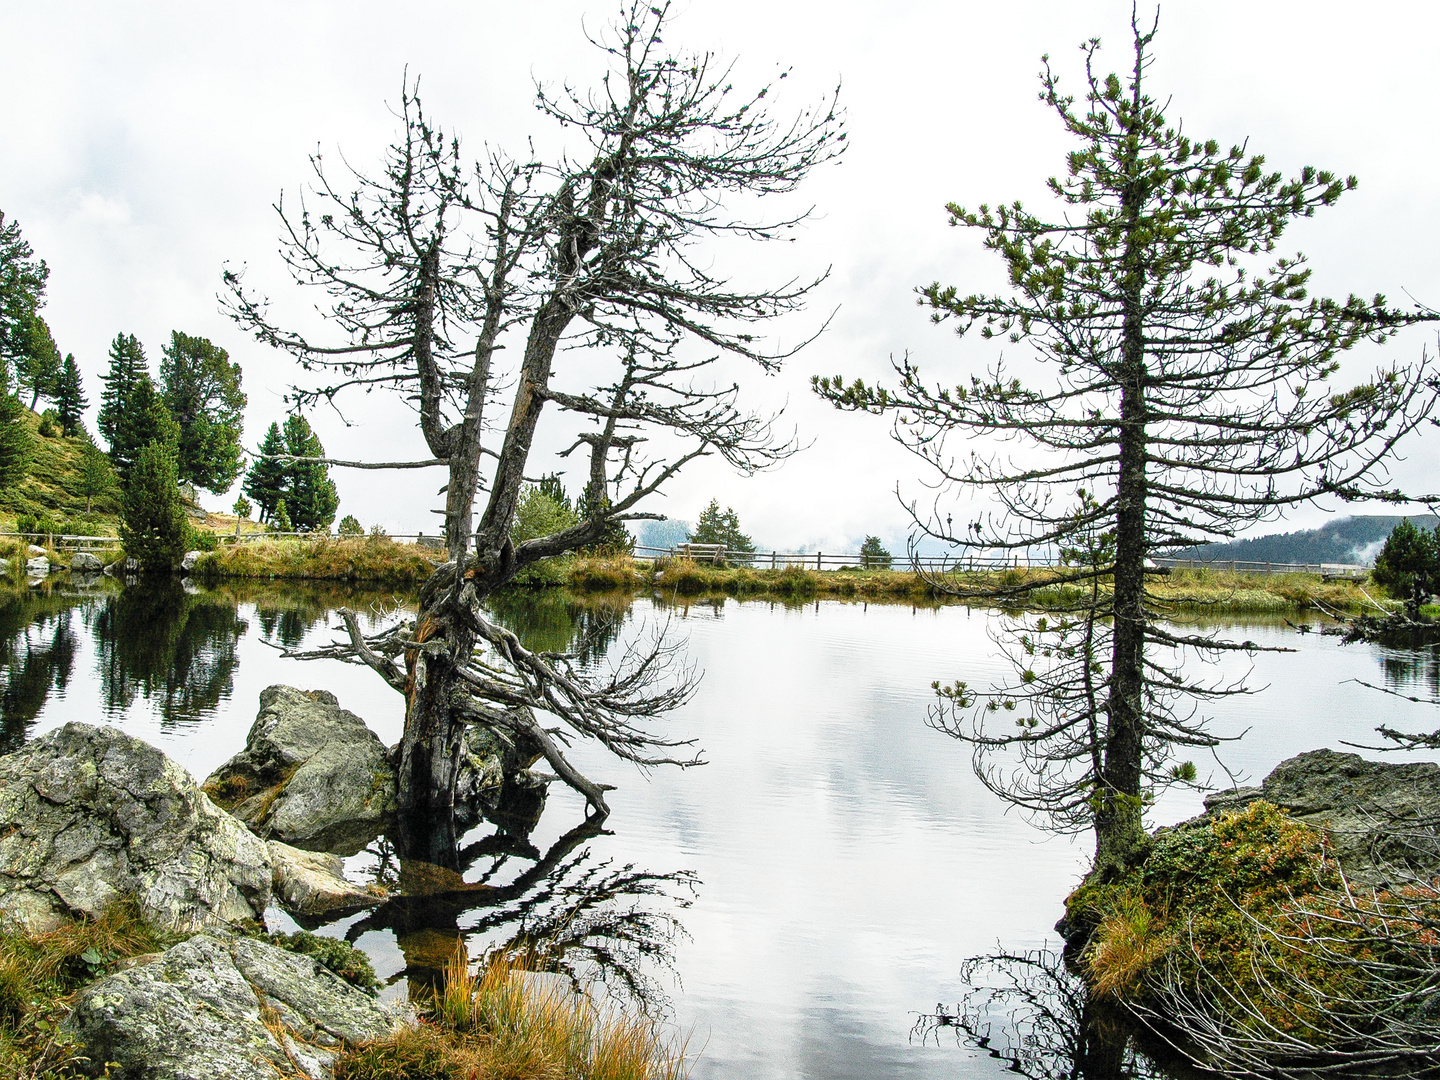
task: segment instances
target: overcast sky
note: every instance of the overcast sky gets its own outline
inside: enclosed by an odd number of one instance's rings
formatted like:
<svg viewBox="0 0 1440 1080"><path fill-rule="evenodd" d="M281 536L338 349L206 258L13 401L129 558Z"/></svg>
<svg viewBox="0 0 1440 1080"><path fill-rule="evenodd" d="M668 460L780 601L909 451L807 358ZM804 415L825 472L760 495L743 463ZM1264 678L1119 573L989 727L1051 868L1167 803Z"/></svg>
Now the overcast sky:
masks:
<svg viewBox="0 0 1440 1080"><path fill-rule="evenodd" d="M246 338L216 308L222 264L243 264L284 311L303 312L312 299L288 286L276 255L275 197L301 189L315 147L369 169L390 141L403 71L422 76L427 110L476 152L487 142L523 153L526 136L553 139L553 129L533 109L533 81L589 83L602 69L581 28L600 29L616 9L605 3L285 3L266 4L12 3L0 6L4 148L0 155L0 206L52 268L45 314L61 350L76 354L93 404L116 332L137 333L154 363L173 328L211 337L244 366L247 445L284 414L283 390L300 376L289 359ZM741 382L754 408L780 408L810 448L777 471L744 479L708 461L693 469L653 509L690 521L713 495L738 510L743 526L766 546L852 551L867 532L901 544L908 528L894 491L924 498L925 470L889 441L885 421L835 413L809 394L812 373L881 378L891 354L909 350L931 374L954 381L993 357L926 321L912 290L935 279L970 290L998 285L997 266L973 234L947 228L944 204L1019 199L1041 206L1044 178L1061 169L1068 141L1035 95L1042 52L1078 91L1082 40L1101 36L1109 65L1124 68L1130 4L1110 2L902 3L689 0L667 38L674 48L712 50L737 61L737 84L750 87L790 67L776 110L795 109L841 83L851 147L843 163L817 172L804 195L817 212L795 243L727 264L749 282L800 269L831 272L807 314L771 328L775 344L794 343L836 309L829 331L773 378L754 374ZM1285 237L1313 259L1316 292L1416 298L1440 306L1440 216L1433 52L1440 6L1418 3L1170 2L1163 10L1150 86L1193 137L1245 141L1287 173L1309 164L1359 176L1360 188ZM435 475L337 472L342 512L401 531L438 531ZM353 411L351 428L326 411L311 417L328 451L338 457L428 457L406 409L372 398ZM1432 332L1417 329L1350 361L1357 376L1384 359L1412 359L1434 344ZM1394 473L1413 490L1435 491L1432 436L1411 443ZM1319 523L1310 511L1264 531Z"/></svg>

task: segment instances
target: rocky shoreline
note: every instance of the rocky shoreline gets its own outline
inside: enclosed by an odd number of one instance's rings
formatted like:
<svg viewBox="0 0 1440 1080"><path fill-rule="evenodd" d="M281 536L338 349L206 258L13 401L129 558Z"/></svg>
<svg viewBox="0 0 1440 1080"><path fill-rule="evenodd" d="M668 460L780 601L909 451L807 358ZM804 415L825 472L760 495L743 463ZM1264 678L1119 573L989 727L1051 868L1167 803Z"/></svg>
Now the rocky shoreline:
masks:
<svg viewBox="0 0 1440 1080"><path fill-rule="evenodd" d="M112 1077L211 1080L303 1075L325 1080L337 1046L381 1037L394 1031L401 1017L319 963L258 938L271 903L300 920L329 919L387 901L387 889L346 880L341 856L357 852L392 823L396 785L390 753L359 717L341 708L333 695L276 685L266 689L244 749L201 784L157 749L112 727L69 723L0 758L0 917L8 931L43 936L77 920L100 920L118 905L131 905L143 923L186 939L159 953L125 961L80 992L63 1027L98 1073L110 1062ZM478 732L469 745L461 795L471 816L501 806L508 787L515 785L538 817L546 778L521 773L534 758Z"/></svg>

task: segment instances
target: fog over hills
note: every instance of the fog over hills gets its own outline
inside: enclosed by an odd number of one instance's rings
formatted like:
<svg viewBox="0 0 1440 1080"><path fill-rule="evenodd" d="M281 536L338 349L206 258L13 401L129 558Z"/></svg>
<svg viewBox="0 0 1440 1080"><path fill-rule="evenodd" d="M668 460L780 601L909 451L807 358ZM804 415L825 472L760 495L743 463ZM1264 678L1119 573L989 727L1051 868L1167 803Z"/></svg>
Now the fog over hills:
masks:
<svg viewBox="0 0 1440 1080"><path fill-rule="evenodd" d="M1361 516L1336 519L1319 528L1264 536L1196 547L1175 552L1173 557L1208 561L1229 560L1294 563L1319 562L1372 564L1385 540L1396 524L1408 518L1418 526L1432 529L1440 519L1430 515L1399 515L1395 516Z"/></svg>

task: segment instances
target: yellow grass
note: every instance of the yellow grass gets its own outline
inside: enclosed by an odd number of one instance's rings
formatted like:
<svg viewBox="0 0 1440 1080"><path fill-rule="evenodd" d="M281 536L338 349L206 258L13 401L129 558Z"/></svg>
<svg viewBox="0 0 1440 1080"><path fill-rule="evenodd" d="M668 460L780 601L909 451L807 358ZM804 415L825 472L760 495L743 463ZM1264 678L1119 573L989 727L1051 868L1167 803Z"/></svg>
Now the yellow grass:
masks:
<svg viewBox="0 0 1440 1080"><path fill-rule="evenodd" d="M311 579L373 582L388 585L419 584L429 577L435 567L431 552L413 545L401 544L386 538L317 538L279 538L224 545L201 558L196 569L197 575L208 581L227 579Z"/></svg>
<svg viewBox="0 0 1440 1080"><path fill-rule="evenodd" d="M375 1041L344 1051L335 1063L335 1080L583 1080L678 1080L688 1074L683 1045L667 1039L658 1023L650 1018L596 1007L587 996L526 977L532 952L497 951L478 973L472 973L463 941L445 968L445 981L430 1007L428 1018L385 1039Z"/></svg>

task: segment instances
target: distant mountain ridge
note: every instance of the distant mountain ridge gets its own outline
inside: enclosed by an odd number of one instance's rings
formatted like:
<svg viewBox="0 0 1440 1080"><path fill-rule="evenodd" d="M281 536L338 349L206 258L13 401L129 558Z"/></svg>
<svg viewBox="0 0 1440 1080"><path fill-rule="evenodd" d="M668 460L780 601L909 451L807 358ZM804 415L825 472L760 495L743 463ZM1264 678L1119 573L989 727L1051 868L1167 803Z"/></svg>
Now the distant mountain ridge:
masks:
<svg viewBox="0 0 1440 1080"><path fill-rule="evenodd" d="M1285 563L1347 563L1372 564L1384 541L1396 525L1407 518L1419 527L1432 529L1440 519L1432 515L1398 515L1394 516L1362 516L1337 519L1319 528L1200 546L1177 551L1170 557L1203 561L1229 560Z"/></svg>

